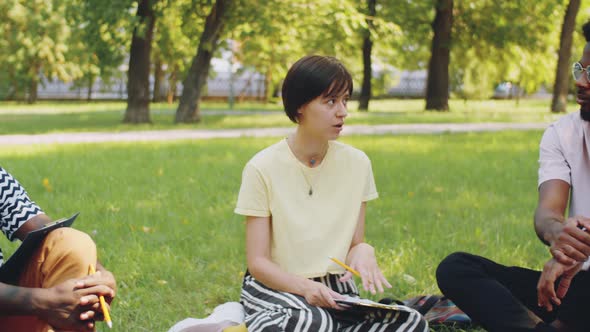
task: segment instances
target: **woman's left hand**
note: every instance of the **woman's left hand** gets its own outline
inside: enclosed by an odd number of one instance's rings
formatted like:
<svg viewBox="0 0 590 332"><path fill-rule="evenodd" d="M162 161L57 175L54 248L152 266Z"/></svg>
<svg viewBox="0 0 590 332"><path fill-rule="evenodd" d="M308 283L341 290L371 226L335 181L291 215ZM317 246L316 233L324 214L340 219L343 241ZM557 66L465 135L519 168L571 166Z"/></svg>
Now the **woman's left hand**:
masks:
<svg viewBox="0 0 590 332"><path fill-rule="evenodd" d="M360 273L364 290L369 291L374 295L378 291L382 293L384 291L384 287L391 288L391 284L386 279L378 266L375 255L374 248L366 243L362 242L351 248L347 256L347 264L352 268L356 270ZM347 271L339 281L344 282L352 278L352 272Z"/></svg>

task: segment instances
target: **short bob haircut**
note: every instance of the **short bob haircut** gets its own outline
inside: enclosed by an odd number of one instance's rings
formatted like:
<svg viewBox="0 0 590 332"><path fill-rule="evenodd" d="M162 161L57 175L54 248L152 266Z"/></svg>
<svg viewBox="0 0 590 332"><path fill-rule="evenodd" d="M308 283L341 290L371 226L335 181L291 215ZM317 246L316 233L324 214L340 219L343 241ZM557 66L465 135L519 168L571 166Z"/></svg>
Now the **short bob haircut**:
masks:
<svg viewBox="0 0 590 332"><path fill-rule="evenodd" d="M298 123L299 115L298 110L303 106L320 96L338 96L342 94L346 91L351 95L353 90L353 82L350 74L341 62L335 58L328 56L310 55L302 58L292 65L287 74L283 83L282 90L282 98L285 111L290 120L295 123Z"/></svg>

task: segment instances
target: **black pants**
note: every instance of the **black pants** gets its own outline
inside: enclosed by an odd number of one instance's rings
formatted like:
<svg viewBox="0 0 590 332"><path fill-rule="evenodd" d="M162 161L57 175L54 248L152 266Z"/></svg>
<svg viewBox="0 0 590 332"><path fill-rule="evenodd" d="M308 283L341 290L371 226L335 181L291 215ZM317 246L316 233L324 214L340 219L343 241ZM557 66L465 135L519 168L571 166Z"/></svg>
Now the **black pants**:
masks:
<svg viewBox="0 0 590 332"><path fill-rule="evenodd" d="M548 312L543 308L538 307L536 286L541 272L518 267L510 267L498 264L486 258L465 253L455 253L450 255L439 264L436 274L438 284L441 291L454 302L477 323L481 324L487 331L496 332L557 331L548 324L557 319L564 323L573 331L590 331L590 272L580 271L573 280L569 290L559 307L554 306L553 312Z"/></svg>

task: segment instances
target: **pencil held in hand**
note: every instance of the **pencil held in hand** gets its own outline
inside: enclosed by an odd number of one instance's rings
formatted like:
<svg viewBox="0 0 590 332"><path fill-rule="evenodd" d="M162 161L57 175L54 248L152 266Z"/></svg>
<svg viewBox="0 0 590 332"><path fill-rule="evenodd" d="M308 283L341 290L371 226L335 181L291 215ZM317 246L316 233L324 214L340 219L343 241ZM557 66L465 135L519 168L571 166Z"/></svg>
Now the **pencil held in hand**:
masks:
<svg viewBox="0 0 590 332"><path fill-rule="evenodd" d="M112 323L108 308L107 306L103 295L100 295L99 298L100 305L105 319L105 321L109 328L112 328ZM96 272L94 267L91 263L89 266L89 275L95 274Z"/></svg>
<svg viewBox="0 0 590 332"><path fill-rule="evenodd" d="M336 258L332 257L328 257L337 264L349 271L358 277L361 277L360 273L356 270L350 267L341 261Z"/></svg>

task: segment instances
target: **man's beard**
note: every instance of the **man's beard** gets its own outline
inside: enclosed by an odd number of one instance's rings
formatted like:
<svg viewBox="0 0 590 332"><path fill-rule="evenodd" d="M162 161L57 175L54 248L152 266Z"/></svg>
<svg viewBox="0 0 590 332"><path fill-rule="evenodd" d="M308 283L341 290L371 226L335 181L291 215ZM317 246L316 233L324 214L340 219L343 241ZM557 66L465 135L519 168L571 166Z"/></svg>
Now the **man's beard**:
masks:
<svg viewBox="0 0 590 332"><path fill-rule="evenodd" d="M582 109L580 111L580 115L583 120L589 122L590 122L590 110L586 110Z"/></svg>

